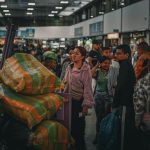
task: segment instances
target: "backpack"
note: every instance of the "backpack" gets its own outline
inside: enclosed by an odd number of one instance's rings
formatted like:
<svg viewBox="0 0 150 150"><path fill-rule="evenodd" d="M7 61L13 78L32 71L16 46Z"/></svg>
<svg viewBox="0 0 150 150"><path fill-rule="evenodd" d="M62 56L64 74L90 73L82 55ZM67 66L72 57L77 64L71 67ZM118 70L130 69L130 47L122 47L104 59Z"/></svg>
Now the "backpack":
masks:
<svg viewBox="0 0 150 150"><path fill-rule="evenodd" d="M105 117L104 117L102 121L101 121L99 134L98 135L98 150L120 150L120 137L121 135L119 134L121 129L121 121L120 117L118 113L118 111L115 111L110 113Z"/></svg>

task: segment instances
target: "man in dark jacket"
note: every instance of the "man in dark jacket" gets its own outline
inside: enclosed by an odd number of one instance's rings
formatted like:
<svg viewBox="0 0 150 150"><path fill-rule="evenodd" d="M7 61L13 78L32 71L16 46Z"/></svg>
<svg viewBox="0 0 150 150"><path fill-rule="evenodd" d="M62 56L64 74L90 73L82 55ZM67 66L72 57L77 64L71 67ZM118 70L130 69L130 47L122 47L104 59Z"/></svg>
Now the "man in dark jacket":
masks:
<svg viewBox="0 0 150 150"><path fill-rule="evenodd" d="M115 89L115 91L113 103L113 107L115 108L119 108L119 107L123 108L124 107L126 111L124 114L125 118L124 122L125 120L124 126L125 126L124 130L124 134L122 138L123 139L125 139L122 141L123 149L121 150L131 150L135 149L134 147L134 143L133 141L135 133L134 124L134 117L133 98L134 86L136 79L135 81L135 76L132 64L131 63L131 51L129 46L127 45L121 45L116 48L116 55L115 53L116 59L120 65L119 73L117 81L117 85Z"/></svg>
<svg viewBox="0 0 150 150"><path fill-rule="evenodd" d="M133 98L134 86L136 79L135 81L135 76L134 72L133 67L130 60L131 53L130 49L128 45L121 45L117 47L116 52L116 60L119 62L120 66L119 73L118 77L117 84L115 91L114 100L114 107L118 107L123 105L133 107Z"/></svg>

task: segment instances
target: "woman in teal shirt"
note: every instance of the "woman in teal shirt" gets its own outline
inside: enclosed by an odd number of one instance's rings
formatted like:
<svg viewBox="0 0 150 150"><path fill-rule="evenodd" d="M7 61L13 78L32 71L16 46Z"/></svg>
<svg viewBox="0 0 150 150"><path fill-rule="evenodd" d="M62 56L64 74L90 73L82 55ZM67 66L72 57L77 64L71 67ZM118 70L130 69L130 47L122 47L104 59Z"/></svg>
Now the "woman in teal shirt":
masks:
<svg viewBox="0 0 150 150"><path fill-rule="evenodd" d="M96 78L96 85L94 93L95 109L97 122L96 123L96 137L94 141L93 140L93 144L96 144L97 142L97 137L99 130L101 120L110 112L111 108L112 99L109 95L108 88L108 78L109 68L111 63L111 59L107 57L103 56L101 59L99 64L98 64L93 68L92 69L92 76Z"/></svg>

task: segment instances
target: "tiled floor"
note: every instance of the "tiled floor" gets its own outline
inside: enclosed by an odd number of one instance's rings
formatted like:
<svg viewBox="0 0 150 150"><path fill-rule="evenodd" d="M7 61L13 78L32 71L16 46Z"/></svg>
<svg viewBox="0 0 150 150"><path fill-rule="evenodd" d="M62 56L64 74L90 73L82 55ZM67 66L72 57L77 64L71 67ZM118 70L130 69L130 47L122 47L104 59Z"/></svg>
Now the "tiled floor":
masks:
<svg viewBox="0 0 150 150"><path fill-rule="evenodd" d="M95 126L96 122L96 118L94 108L92 108L92 110L91 108L89 112L90 116L89 114L86 118L86 124L85 137L87 148L87 150L96 150L96 146L92 144L93 141L95 136L96 130L96 124Z"/></svg>

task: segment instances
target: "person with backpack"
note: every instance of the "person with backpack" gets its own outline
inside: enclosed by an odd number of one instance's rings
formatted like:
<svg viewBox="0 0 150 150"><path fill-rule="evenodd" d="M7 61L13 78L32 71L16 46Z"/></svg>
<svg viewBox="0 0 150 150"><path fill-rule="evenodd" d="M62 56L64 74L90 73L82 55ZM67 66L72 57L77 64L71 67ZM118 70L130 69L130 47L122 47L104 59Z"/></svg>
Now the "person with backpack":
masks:
<svg viewBox="0 0 150 150"><path fill-rule="evenodd" d="M71 134L75 140L76 144L76 150L86 150L86 146L84 137L85 131L85 116L87 115L88 111L89 108L92 107L93 103L92 83L92 77L89 65L86 63L84 63L86 55L86 50L84 47L78 46L74 49L74 50L72 54L72 63L67 67L64 79L65 86L64 93L70 93L71 97L70 99L71 101Z"/></svg>

